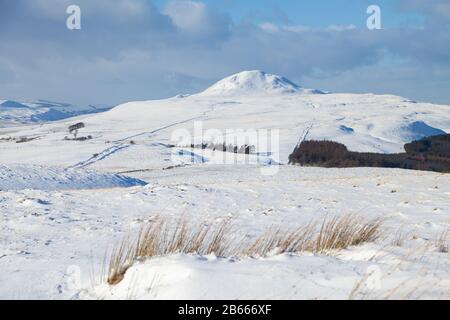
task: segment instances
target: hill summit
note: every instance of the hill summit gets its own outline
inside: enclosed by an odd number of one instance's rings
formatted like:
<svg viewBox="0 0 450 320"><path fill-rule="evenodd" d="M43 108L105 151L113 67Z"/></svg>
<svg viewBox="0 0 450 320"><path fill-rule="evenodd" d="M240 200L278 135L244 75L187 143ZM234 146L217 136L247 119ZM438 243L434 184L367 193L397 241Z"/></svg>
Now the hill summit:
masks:
<svg viewBox="0 0 450 320"><path fill-rule="evenodd" d="M302 88L291 81L283 77L267 73L263 71L255 70L253 71L244 71L225 78L219 81L201 93L202 96L210 96L259 95L263 94L270 95L295 93L300 92Z"/></svg>

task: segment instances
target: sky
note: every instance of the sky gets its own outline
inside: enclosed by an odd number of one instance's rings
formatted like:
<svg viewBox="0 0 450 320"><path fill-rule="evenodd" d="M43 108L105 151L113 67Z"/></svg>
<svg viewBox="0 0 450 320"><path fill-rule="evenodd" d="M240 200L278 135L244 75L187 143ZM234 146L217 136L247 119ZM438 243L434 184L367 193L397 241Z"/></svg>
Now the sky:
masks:
<svg viewBox="0 0 450 320"><path fill-rule="evenodd" d="M450 105L450 0L444 0L231 0L0 0L0 97L4 99L44 99L80 104L99 104L116 105L126 101L159 99L181 94L199 92L226 76L245 70L261 70L286 77L304 87L336 92L395 94L416 100ZM67 6L77 4L81 9L81 30L67 30ZM377 4L381 10L381 30L369 30L366 25L368 5Z"/></svg>

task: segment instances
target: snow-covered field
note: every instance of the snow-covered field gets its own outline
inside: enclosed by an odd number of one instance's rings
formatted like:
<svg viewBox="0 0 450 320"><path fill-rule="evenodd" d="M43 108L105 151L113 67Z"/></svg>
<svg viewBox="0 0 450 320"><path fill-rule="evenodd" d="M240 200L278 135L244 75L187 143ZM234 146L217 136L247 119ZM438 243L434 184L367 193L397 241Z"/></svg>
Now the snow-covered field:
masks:
<svg viewBox="0 0 450 320"><path fill-rule="evenodd" d="M106 112L37 125L0 127L0 270L0 298L80 299L175 299L220 299L413 298L450 298L449 238L444 237L450 226L450 175L427 172L368 168L342 169L303 168L286 165L287 159L297 143L303 139L331 139L344 143L353 151L402 152L403 143L422 137L450 131L450 107L416 102L393 96L331 94L300 88L286 79L258 72L246 72L223 80L201 94L155 101L127 103ZM232 220L236 239L253 238L273 226L291 228L332 216L353 214L366 218L382 217L382 237L374 242L327 254L274 255L266 258L218 258L214 256L176 255L137 262L126 274L124 280L115 286L106 285L102 279L105 257L122 239L162 216L202 224ZM262 138L240 131L234 144L255 144L255 152L249 155L235 155L216 150L192 150L179 141L181 133L192 132L192 141L229 142L227 129L262 130L277 132L275 144L260 143ZM78 136L92 135L93 139L81 142L66 140L68 125L83 121L86 126ZM24 143L16 143L9 137L31 137L37 139ZM222 134L209 137L204 131L214 129Z"/></svg>

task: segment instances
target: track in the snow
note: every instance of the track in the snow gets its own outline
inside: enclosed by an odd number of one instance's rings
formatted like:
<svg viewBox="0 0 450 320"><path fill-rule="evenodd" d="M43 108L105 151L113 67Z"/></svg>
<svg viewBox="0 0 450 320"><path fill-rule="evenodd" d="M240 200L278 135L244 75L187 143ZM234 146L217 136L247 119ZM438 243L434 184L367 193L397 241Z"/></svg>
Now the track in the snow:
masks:
<svg viewBox="0 0 450 320"><path fill-rule="evenodd" d="M130 147L129 141L134 138L145 135L152 135L156 133L170 128L178 125L186 123L206 117L208 113L214 111L214 106L208 111L204 112L202 115L177 122L164 126L154 130L142 132L119 140L113 141L113 143L117 144L102 151L88 159L78 163L68 168L84 168L93 164L99 161L101 161L107 158L111 155L117 153L115 152L121 151Z"/></svg>

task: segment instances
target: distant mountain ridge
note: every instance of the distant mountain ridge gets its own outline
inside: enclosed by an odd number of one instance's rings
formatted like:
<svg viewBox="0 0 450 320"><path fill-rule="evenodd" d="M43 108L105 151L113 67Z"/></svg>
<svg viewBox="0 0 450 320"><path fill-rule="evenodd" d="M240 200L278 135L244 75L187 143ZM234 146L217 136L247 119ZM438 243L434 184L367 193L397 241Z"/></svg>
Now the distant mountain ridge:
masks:
<svg viewBox="0 0 450 320"><path fill-rule="evenodd" d="M66 103L56 102L44 100L29 101L3 100L0 99L0 124L4 124L8 125L19 124L37 123L44 122L62 120L68 118L85 114L92 114L109 110L112 107L101 105L76 106Z"/></svg>

